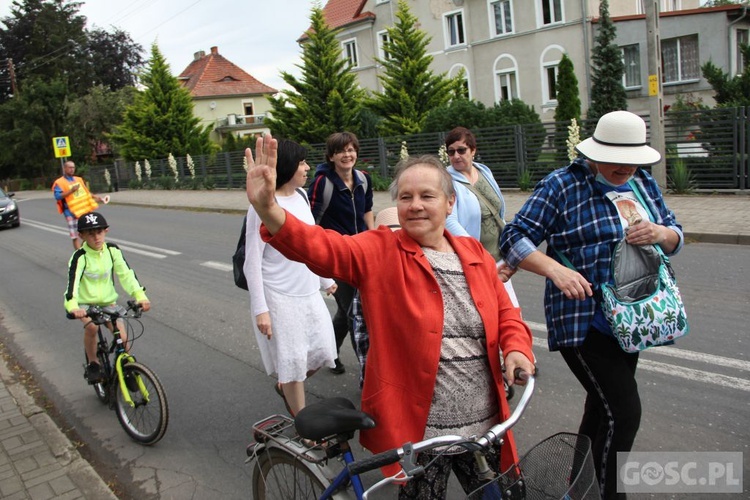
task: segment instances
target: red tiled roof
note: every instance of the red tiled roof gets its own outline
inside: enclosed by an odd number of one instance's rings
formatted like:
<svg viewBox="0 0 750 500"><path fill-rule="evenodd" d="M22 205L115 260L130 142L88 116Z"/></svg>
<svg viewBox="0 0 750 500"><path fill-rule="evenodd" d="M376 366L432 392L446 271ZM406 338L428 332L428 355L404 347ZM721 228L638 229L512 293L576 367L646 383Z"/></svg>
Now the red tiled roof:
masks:
<svg viewBox="0 0 750 500"><path fill-rule="evenodd" d="M334 29L342 27L348 24L370 19L375 19L375 14L371 12L362 10L367 0L328 0L326 4L322 9L324 18L330 29ZM298 41L304 40L308 37L307 32L305 32Z"/></svg>
<svg viewBox="0 0 750 500"><path fill-rule="evenodd" d="M212 47L210 53L194 59L178 77L181 82L191 93L192 97L208 97L242 95L275 94L277 90L262 83L246 72L219 54L217 47Z"/></svg>

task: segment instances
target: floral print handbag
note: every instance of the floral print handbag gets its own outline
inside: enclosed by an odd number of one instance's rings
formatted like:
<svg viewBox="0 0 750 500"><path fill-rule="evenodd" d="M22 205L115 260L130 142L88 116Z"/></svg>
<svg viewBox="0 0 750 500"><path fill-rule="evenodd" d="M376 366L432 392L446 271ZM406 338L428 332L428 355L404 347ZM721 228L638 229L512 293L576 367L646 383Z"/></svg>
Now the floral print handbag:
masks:
<svg viewBox="0 0 750 500"><path fill-rule="evenodd" d="M689 327L683 302L668 258L657 245L642 247L630 245L623 240L617 244L612 264L615 284L601 284L602 299L601 307L615 337L623 350L631 353L638 352L650 347L671 343L689 332ZM633 267L648 270L646 274L634 275ZM639 262L634 267L633 262Z"/></svg>

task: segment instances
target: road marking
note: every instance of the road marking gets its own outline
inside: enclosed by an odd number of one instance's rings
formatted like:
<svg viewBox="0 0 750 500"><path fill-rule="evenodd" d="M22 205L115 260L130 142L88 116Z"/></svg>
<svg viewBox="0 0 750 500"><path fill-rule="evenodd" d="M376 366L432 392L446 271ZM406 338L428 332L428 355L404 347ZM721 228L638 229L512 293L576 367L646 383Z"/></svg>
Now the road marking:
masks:
<svg viewBox="0 0 750 500"><path fill-rule="evenodd" d="M644 355L659 355L699 362L747 371L750 371L750 362L742 360L727 357L696 352L667 346L663 346L656 349L651 349L644 352ZM541 332L546 334L547 329L545 324L528 321L526 322L532 330Z"/></svg>
<svg viewBox="0 0 750 500"><path fill-rule="evenodd" d="M714 372L693 369L650 360L641 358L638 364L638 370L644 370L695 381L718 385L733 389L750 392L750 380L718 374ZM747 363L743 361L719 356L705 355L698 353L666 347L660 347L651 351L645 351L655 354L664 354L663 350L668 349L672 352L666 355L680 358L711 363L718 366L746 368ZM533 337L533 346L543 348L548 348L547 338ZM537 331L546 331L546 326L539 323L527 321L531 329ZM728 360L728 363L713 361L716 359ZM677 351L681 355L674 355Z"/></svg>
<svg viewBox="0 0 750 500"><path fill-rule="evenodd" d="M711 384L723 386L728 388L741 390L746 392L750 392L750 381L744 379L722 375L717 373L698 370L647 360L639 360L638 369L642 369L668 375Z"/></svg>
<svg viewBox="0 0 750 500"><path fill-rule="evenodd" d="M207 261L200 264L202 266L222 271L229 272L233 271L233 266L227 263L214 261Z"/></svg>
<svg viewBox="0 0 750 500"><path fill-rule="evenodd" d="M133 242L115 238L107 238L107 241L115 243L122 249L129 253L134 253L154 258L162 259L168 256L180 255L180 252ZM59 227L38 221L27 219L23 219L24 223L33 227L58 234L69 235L68 231Z"/></svg>

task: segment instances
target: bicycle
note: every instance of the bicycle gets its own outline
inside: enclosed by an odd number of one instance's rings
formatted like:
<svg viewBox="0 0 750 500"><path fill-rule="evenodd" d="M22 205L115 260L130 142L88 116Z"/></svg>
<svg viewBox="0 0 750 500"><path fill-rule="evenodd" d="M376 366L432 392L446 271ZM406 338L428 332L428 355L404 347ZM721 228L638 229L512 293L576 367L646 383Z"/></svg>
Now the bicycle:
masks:
<svg viewBox="0 0 750 500"><path fill-rule="evenodd" d="M139 319L142 314L141 306L135 300L129 300L126 308L117 305L104 307L90 306L86 314L97 327L98 333L97 356L102 372L102 377L96 381L90 382L99 400L115 411L120 423L128 435L134 440L144 445L153 445L163 437L167 429L169 417L169 411L165 391L159 379L151 369L136 360L124 347L122 334L117 327L119 319L123 319L126 325L125 338L132 342L142 336L145 328ZM113 324L113 341L110 346L102 331L102 325ZM133 323L140 325L141 330L138 335L130 335L134 330ZM85 355L84 376L88 381L86 370L90 360ZM68 319L75 319L72 315L68 314Z"/></svg>
<svg viewBox="0 0 750 500"><path fill-rule="evenodd" d="M475 453L478 467L487 483L467 497L473 500L555 498L569 500L598 500L600 496L588 438L578 434L558 433L544 440L531 449L518 463L502 474L495 474L488 466L482 451L496 443L501 444L506 433L518 422L529 403L535 387L535 377L529 375L526 388L509 419L492 427L481 437L443 436L405 445L356 461L349 444L356 431L375 427L375 422L369 415L356 409L352 402L344 398L326 399L306 407L293 419L284 415L272 415L256 423L253 427L255 441L248 446L246 463L255 463L251 480L254 500L288 500L297 499L316 500L367 499L368 495L390 483L407 481L424 473L424 467L415 464L417 453L460 446ZM365 490L360 474L397 462L402 470L396 475L384 478ZM344 462L337 468L333 462Z"/></svg>

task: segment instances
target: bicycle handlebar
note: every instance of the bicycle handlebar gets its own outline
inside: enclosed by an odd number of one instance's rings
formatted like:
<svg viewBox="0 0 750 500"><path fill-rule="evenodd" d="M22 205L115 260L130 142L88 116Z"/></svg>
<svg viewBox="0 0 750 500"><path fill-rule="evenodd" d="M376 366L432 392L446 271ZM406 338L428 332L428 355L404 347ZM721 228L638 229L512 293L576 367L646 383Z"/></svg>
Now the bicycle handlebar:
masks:
<svg viewBox="0 0 750 500"><path fill-rule="evenodd" d="M109 321L113 318L118 318L126 315L125 314L121 314L116 310L106 310L111 306L90 306L87 311L86 317L90 317L95 324L103 324ZM143 313L143 306L134 300L127 300L127 311L133 311L133 318L140 318ZM70 320L79 319L71 313L67 311L66 316Z"/></svg>
<svg viewBox="0 0 750 500"><path fill-rule="evenodd" d="M502 437L519 421L530 401L535 388L535 376L519 370L513 375L516 380L527 380L526 388L516 407L507 420L490 428L485 434L478 438L468 439L464 437L455 435L449 435L432 438L412 444L407 443L401 447L385 451L351 463L347 465L350 476L357 475L398 462L406 454L413 455L419 452L436 448L442 446L465 446L468 450L485 449ZM389 483L395 480L407 480L414 476L413 470L419 471L414 464L412 459L404 464L402 473L387 479Z"/></svg>

